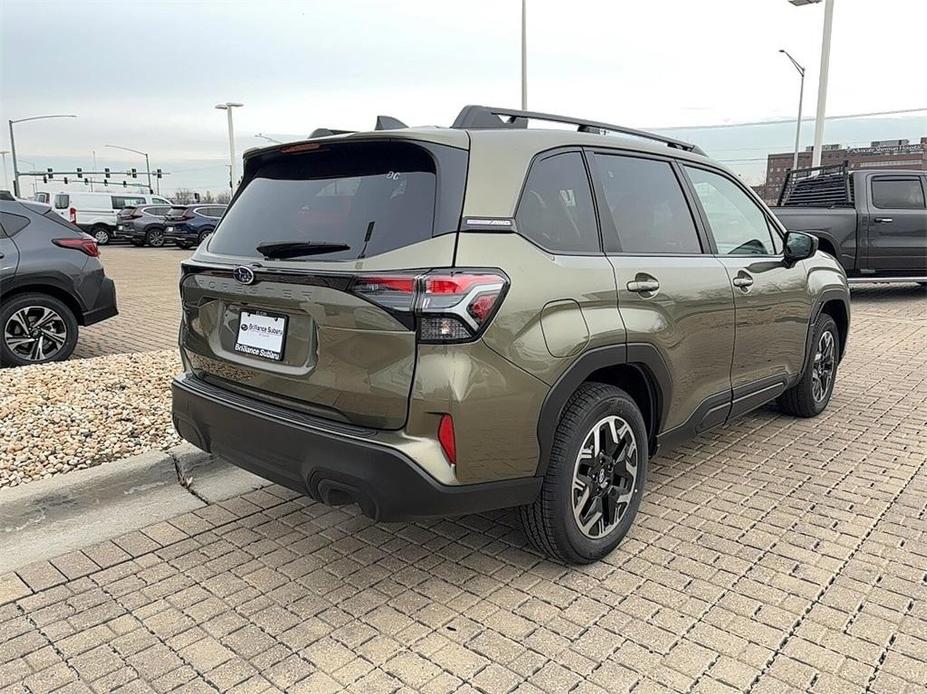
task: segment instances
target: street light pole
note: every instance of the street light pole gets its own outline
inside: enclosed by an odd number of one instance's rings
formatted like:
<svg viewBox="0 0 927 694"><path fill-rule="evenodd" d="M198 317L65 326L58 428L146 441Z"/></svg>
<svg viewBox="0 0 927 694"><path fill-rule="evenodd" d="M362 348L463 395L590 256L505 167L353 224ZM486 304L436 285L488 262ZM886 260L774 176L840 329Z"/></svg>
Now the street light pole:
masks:
<svg viewBox="0 0 927 694"><path fill-rule="evenodd" d="M6 157L9 152L8 150L2 150L0 153L0 157L2 157L3 181L3 189L8 191L9 187L9 180L7 170L7 166Z"/></svg>
<svg viewBox="0 0 927 694"><path fill-rule="evenodd" d="M151 182L151 173L148 153L138 150L122 146L108 145L104 145L107 147L118 149L135 153L145 157L146 163L146 170L149 194L153 193ZM94 168L96 171L96 167L94 164Z"/></svg>
<svg viewBox="0 0 927 694"><path fill-rule="evenodd" d="M527 33L526 26L527 0L522 0L521 27L521 110L527 110Z"/></svg>
<svg viewBox="0 0 927 694"><path fill-rule="evenodd" d="M55 114L53 115L46 115L36 116L18 119L12 119L8 121L9 125L10 142L12 157L14 180L14 196L20 197L19 176L18 168L15 145L14 130L13 125L17 123L38 120L58 118L75 118L78 116L71 114Z"/></svg>
<svg viewBox="0 0 927 694"><path fill-rule="evenodd" d="M230 166L230 194L234 196L235 187L237 180L237 171L234 138L233 116L232 112L234 108L243 106L243 103L231 102L227 102L223 104L217 104L215 108L221 110L225 110L227 114L229 144Z"/></svg>
<svg viewBox="0 0 927 694"><path fill-rule="evenodd" d="M812 160L812 167L818 167L821 163L828 79L832 28L834 5L834 0L825 0L825 9L820 68L815 125L815 129Z"/></svg>
<svg viewBox="0 0 927 694"><path fill-rule="evenodd" d="M800 75L800 92L798 106L798 112L796 128L795 143L792 170L798 169L801 125L803 100L803 90L805 74L805 68L801 65L784 49L780 49L780 53L783 53L789 59Z"/></svg>

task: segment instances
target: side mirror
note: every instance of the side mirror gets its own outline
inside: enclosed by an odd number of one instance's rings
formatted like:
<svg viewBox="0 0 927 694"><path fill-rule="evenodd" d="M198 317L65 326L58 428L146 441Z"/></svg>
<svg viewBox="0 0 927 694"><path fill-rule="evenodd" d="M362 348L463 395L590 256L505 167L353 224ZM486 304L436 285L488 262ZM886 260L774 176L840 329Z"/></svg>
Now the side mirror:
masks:
<svg viewBox="0 0 927 694"><path fill-rule="evenodd" d="M787 263L794 263L798 261L812 257L818 250L819 241L817 237L803 232L790 231L785 235L784 248L784 257Z"/></svg>

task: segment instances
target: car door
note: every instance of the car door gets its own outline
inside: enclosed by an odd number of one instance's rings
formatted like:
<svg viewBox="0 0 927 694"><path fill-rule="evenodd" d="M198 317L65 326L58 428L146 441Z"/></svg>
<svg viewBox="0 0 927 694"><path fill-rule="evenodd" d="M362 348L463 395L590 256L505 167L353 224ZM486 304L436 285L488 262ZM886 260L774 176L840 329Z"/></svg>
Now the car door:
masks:
<svg viewBox="0 0 927 694"><path fill-rule="evenodd" d="M617 283L619 311L625 324L630 353L633 345L650 345L656 348L670 375L664 392L661 425L664 440L673 438L673 431L693 433L726 421L731 399L730 369L734 343L734 314L733 293L724 267L709 251L707 240L694 212L693 201L683 185L681 171L671 158L621 153L611 150L596 150L591 153L606 254L613 267Z"/></svg>
<svg viewBox="0 0 927 694"><path fill-rule="evenodd" d="M737 416L758 406L778 395L799 376L803 367L812 300L807 288L807 272L803 263L786 264L783 254L783 235L772 216L742 184L725 172L694 164L685 164L684 169L698 203L699 212L709 232L713 252L726 270L734 294L735 334L731 379L733 398L731 416Z"/></svg>
<svg viewBox="0 0 927 694"><path fill-rule="evenodd" d="M871 175L869 182L868 236L869 244L869 269L879 272L898 273L908 273L918 277L927 277L927 212L924 177L914 174L902 174L883 175Z"/></svg>

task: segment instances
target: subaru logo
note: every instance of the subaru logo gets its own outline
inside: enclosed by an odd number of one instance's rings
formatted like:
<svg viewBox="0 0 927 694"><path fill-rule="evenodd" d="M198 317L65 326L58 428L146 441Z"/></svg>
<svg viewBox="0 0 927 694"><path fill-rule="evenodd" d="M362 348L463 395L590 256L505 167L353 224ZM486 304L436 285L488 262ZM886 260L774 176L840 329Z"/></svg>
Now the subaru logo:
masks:
<svg viewBox="0 0 927 694"><path fill-rule="evenodd" d="M233 278L240 283L245 284L252 284L255 280L255 274L250 268L243 266L238 266L233 271Z"/></svg>

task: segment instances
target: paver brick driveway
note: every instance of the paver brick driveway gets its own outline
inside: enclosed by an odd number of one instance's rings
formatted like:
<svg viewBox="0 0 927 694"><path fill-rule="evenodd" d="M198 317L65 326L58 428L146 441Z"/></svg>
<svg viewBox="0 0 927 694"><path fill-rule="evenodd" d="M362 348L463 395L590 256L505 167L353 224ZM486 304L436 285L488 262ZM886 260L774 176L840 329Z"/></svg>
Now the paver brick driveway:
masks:
<svg viewBox="0 0 927 694"><path fill-rule="evenodd" d="M107 275L115 281L119 316L81 329L74 357L94 357L108 354L149 351L176 347L181 313L178 287L180 267L179 263L193 252L174 247L154 248L116 245L101 247L101 258Z"/></svg>
<svg viewBox="0 0 927 694"><path fill-rule="evenodd" d="M624 543L607 561L580 568L562 567L530 553L513 514L505 512L418 524L373 524L352 509L332 510L274 486L0 577L0 683L13 691L172 690L396 691L643 692L924 692L927 681L927 301L918 289L856 289L851 343L830 408L816 420L795 420L767 408L653 461L642 511Z"/></svg>

